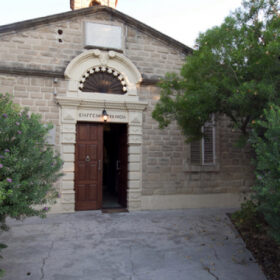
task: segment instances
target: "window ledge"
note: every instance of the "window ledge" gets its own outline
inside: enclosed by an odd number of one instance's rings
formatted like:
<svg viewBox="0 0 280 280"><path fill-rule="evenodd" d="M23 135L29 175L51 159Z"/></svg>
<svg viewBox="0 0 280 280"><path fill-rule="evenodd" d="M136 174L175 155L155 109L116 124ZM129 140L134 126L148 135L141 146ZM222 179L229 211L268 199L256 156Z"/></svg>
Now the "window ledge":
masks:
<svg viewBox="0 0 280 280"><path fill-rule="evenodd" d="M209 165L197 165L185 164L184 169L185 172L190 173L195 173L204 172L206 173L215 172L213 173L221 171L220 170L220 166L219 164Z"/></svg>

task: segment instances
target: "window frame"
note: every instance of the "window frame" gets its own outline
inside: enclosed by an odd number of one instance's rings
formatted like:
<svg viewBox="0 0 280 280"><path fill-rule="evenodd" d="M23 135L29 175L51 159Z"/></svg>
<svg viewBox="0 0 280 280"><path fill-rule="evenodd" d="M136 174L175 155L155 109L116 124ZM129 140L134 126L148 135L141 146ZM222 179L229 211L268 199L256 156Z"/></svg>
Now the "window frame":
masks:
<svg viewBox="0 0 280 280"><path fill-rule="evenodd" d="M204 135L201 139L194 142L190 143L190 159L189 161L191 166L215 166L216 164L216 126L215 117L212 113L210 121L206 122L201 128L201 132L203 133L205 132L205 128L211 128L211 132L212 138L210 142L211 143L212 141L212 146L210 151L212 152L212 157L210 162L206 162L206 152L205 148L206 148L205 138Z"/></svg>
<svg viewBox="0 0 280 280"><path fill-rule="evenodd" d="M212 129L212 153L213 155L212 162L207 163L206 161L205 163L205 138L204 136L201 140L201 165L205 166L206 165L215 165L216 163L216 135L215 122L215 118L214 114L211 115L211 119L210 121L205 123L205 124L201 129L202 133L204 133L205 127L211 127Z"/></svg>
<svg viewBox="0 0 280 280"><path fill-rule="evenodd" d="M201 139L196 142L192 142L187 145L186 150L187 151L186 158L184 161L184 172L189 173L219 173L220 171L220 145L219 147L220 140L219 136L220 130L220 126L216 116L214 114L213 133L214 136L213 141L213 161L210 165L210 163L202 164L202 158L200 157L200 162L196 161L197 157L194 155L192 158L192 143L200 143L200 154L201 156L201 149L202 139ZM192 160L193 157L194 163ZM198 144L197 147L199 146Z"/></svg>

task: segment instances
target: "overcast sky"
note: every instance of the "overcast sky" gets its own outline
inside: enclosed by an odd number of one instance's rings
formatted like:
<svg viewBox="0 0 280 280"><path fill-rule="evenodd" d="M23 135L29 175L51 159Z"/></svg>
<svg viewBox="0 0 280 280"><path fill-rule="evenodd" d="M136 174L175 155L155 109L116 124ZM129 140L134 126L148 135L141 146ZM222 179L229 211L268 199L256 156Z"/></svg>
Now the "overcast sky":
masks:
<svg viewBox="0 0 280 280"><path fill-rule="evenodd" d="M242 0L118 0L119 3L117 7L118 10L141 21L183 43L191 47L193 47L199 32L203 32L212 27L220 24L227 15L241 5ZM29 19L65 12L70 10L70 0L17 0L7 1L1 0L0 15L0 25L2 25Z"/></svg>

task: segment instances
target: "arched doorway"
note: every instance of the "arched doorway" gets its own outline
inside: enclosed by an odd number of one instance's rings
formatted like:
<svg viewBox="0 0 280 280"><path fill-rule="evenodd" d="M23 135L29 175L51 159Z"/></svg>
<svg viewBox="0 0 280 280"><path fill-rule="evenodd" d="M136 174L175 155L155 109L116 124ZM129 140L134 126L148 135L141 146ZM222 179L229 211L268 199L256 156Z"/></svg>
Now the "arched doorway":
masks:
<svg viewBox="0 0 280 280"><path fill-rule="evenodd" d="M64 160L64 175L61 188L61 204L64 212L71 212L75 210L75 204L77 210L99 209L102 207L105 184L100 183L95 192L87 193L91 185L98 184L98 180L110 185L108 178L113 175L115 183L109 186L117 191L118 203L122 206L127 206L128 210L141 210L142 174L142 114L147 104L139 100L137 89L142 79L140 73L131 61L122 54L111 51L90 50L83 53L71 61L65 72L65 76L68 81L68 90L65 96L58 96L57 101L61 109L60 119L61 127L61 147ZM99 145L96 152L100 157L95 159L94 154L87 154L89 150L78 152L77 144L82 145L80 133L82 123L94 132L85 132L86 128L82 128L85 134L89 135L93 133L88 139L84 140L92 143L96 140ZM107 172L112 166L104 164L104 150L111 137L118 143L118 147L123 144L123 148L112 150L109 159L115 161L115 174ZM96 167L91 171L79 170L79 158L84 166L87 161ZM92 198L82 206L78 206L79 195L84 197L88 196ZM89 181L78 180L83 172L89 172ZM105 125L102 117L102 112L106 107L109 117ZM102 166L102 174L107 173L106 180L102 175L93 175ZM126 163L125 172L117 172L122 163ZM92 135L102 133L102 139L91 139ZM80 193L76 186L81 183L85 185ZM120 182L127 187L121 189ZM119 160L123 156L121 164Z"/></svg>

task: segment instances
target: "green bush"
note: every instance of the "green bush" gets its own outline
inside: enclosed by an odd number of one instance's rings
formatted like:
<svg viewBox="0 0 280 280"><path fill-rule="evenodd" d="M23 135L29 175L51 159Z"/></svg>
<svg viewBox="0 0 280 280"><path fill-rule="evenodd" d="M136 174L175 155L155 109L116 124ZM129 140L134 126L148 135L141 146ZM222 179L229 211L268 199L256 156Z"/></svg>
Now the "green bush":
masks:
<svg viewBox="0 0 280 280"><path fill-rule="evenodd" d="M241 209L232 214L232 216L231 216L238 228L242 228L251 229L255 231L260 229L259 225L260 217L260 216L257 209L257 205L251 200L249 200L241 204Z"/></svg>
<svg viewBox="0 0 280 280"><path fill-rule="evenodd" d="M0 253L1 251L1 250L7 248L7 245L6 245L2 243L0 243ZM3 269L0 269L0 278L2 278L3 277L5 272L4 271ZM1 256L0 254L0 258L4 258Z"/></svg>
<svg viewBox="0 0 280 280"><path fill-rule="evenodd" d="M35 114L31 114L27 109L22 109L13 103L8 95L4 95L0 94L0 222L3 229L5 229L5 220L7 216L14 218L23 218L29 216L45 216L49 208L41 206L55 201L57 193L53 185L60 175L59 171L62 165L62 161L52 148L46 144L46 138L48 131L53 127L49 124L47 126L41 123L40 116Z"/></svg>
<svg viewBox="0 0 280 280"><path fill-rule="evenodd" d="M263 120L257 120L250 139L256 154L256 184L254 188L255 192L254 198L258 203L258 209L263 215L269 227L270 234L280 245L280 107L271 104L270 109L264 110Z"/></svg>

